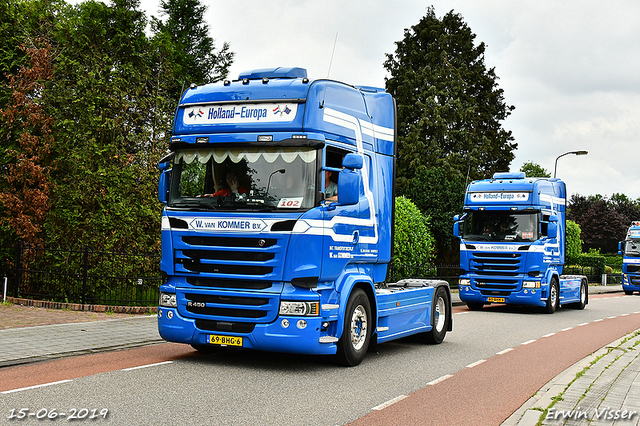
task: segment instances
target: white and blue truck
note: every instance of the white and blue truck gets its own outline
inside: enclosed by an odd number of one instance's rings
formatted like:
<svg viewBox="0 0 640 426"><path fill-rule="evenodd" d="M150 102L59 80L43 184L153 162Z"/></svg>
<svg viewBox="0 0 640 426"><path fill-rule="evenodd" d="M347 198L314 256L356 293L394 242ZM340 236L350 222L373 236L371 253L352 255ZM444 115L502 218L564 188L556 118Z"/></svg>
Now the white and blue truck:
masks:
<svg viewBox="0 0 640 426"><path fill-rule="evenodd" d="M526 177L525 172L511 173L495 173L493 178L475 181L469 184L466 191L462 216L454 216L454 234L460 238L460 266L462 273L459 278L459 297L472 310L479 310L485 305L493 303L538 306L548 313L554 313L561 304L583 309L588 302L588 282L585 276L573 276L563 275L565 259L565 220L566 190L564 181L554 178Z"/></svg>
<svg viewBox="0 0 640 426"><path fill-rule="evenodd" d="M342 365L357 365L377 344L412 335L421 335L427 343L440 343L452 328L450 287L446 281L413 279L387 283L392 257L394 221L394 187L397 141L395 100L382 89L353 86L330 80L310 80L303 68L274 68L244 72L235 80L200 86L192 85L182 96L176 112L168 155L160 163L159 200L164 203L161 236L161 269L163 273L158 313L159 333L166 341L184 343L204 351L221 346L289 353L335 355Z"/></svg>
<svg viewBox="0 0 640 426"><path fill-rule="evenodd" d="M623 263L622 267L623 277L622 287L625 294L630 295L636 291L640 292L640 221L633 221L626 234L625 240L619 243L619 254L623 254Z"/></svg>

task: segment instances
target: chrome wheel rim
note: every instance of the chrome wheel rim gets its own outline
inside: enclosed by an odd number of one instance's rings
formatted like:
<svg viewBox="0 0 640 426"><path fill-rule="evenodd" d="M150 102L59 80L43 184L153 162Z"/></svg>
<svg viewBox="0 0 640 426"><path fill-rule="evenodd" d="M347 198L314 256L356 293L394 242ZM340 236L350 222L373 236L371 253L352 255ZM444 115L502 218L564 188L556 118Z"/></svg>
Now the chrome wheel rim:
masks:
<svg viewBox="0 0 640 426"><path fill-rule="evenodd" d="M441 332L444 329L446 321L446 314L445 316L446 311L445 302L443 298L439 297L436 304L435 309L434 322L434 326L437 332Z"/></svg>
<svg viewBox="0 0 640 426"><path fill-rule="evenodd" d="M358 305L354 310L351 319L351 324L350 328L351 334L351 341L352 345L355 350L360 350L364 345L366 340L368 323L367 314L365 309L362 305Z"/></svg>

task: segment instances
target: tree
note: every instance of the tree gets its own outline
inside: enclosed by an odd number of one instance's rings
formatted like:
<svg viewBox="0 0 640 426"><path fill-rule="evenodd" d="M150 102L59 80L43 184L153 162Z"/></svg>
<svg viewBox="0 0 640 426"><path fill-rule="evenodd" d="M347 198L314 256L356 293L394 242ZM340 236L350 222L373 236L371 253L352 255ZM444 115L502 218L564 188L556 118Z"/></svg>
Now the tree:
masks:
<svg viewBox="0 0 640 426"><path fill-rule="evenodd" d="M162 51L163 67L167 68L176 79L172 92L176 101L181 93L181 88L192 83L203 84L219 81L226 77L233 60L234 53L230 51L229 45L225 42L222 48L216 51L215 42L209 34L209 28L204 19L206 8L199 0L160 0L161 15L167 17L165 21L152 17L152 28L155 35L157 44Z"/></svg>
<svg viewBox="0 0 640 426"><path fill-rule="evenodd" d="M566 220L566 228L565 232L566 244L566 249L565 254L566 264L572 264L576 262L582 252L582 248L581 231L580 226L576 223L570 220Z"/></svg>
<svg viewBox="0 0 640 426"><path fill-rule="evenodd" d="M395 218L393 247L394 251L394 265L395 269L394 280L403 277L414 277L418 275L426 275L430 273L435 251L435 242L430 232L429 225L429 218L423 215L411 200L404 197L396 197L395 202Z"/></svg>
<svg viewBox="0 0 640 426"><path fill-rule="evenodd" d="M55 211L47 223L50 242L66 243L70 234L77 243L108 248L148 249L158 245L159 210L154 202L157 179L156 163L160 153L152 153L149 124L153 110L152 88L156 80L150 58L151 47L145 32L147 22L137 0L114 0L111 6L95 1L87 1L75 7L59 22L56 37L58 44L65 47L56 57L55 82L47 87L46 95L55 115L55 135L54 154L57 159L55 178L58 187L52 198L52 207Z"/></svg>
<svg viewBox="0 0 640 426"><path fill-rule="evenodd" d="M548 179L552 175L545 169L538 164L531 161L528 161L523 164L520 169L520 172L525 172L527 177L547 177Z"/></svg>
<svg viewBox="0 0 640 426"><path fill-rule="evenodd" d="M573 195L570 200L567 216L567 219L574 221L580 226L583 243L583 250L600 250L605 253L613 253L617 252L617 245L619 241L623 239L631 221L623 214L617 211L614 204L610 202L607 198L600 195L586 197L579 195Z"/></svg>
<svg viewBox="0 0 640 426"><path fill-rule="evenodd" d="M436 242L437 254L437 263L442 264L458 263L459 239L453 236L453 216L461 213L464 202L465 182L459 177L448 178L445 172L437 167L420 171L412 181L407 189L407 194L411 194L409 197L421 211L430 217L431 229Z"/></svg>
<svg viewBox="0 0 640 426"><path fill-rule="evenodd" d="M391 76L386 81L386 89L396 98L398 109L397 129L399 138L398 186L401 193L408 195L405 190L418 172L430 168L442 168L449 177L457 176L475 179L491 176L495 172L508 170L517 146L511 133L502 128L501 122L505 120L514 108L505 103L502 90L497 87L497 77L493 68L487 69L484 62L485 43L474 44L475 36L459 14L449 12L441 20L436 17L434 8L430 7L419 23L405 30L404 39L396 43L397 48L394 54L387 54L384 66Z"/></svg>
<svg viewBox="0 0 640 426"><path fill-rule="evenodd" d="M52 142L51 128L52 122L43 105L43 95L44 85L52 76L52 63L49 44L40 40L35 40L41 47L30 47L22 46L30 60L29 66L22 67L16 75L10 75L8 84L13 90L11 100L5 108L0 111L0 120L5 128L3 142L15 147L5 151L5 157L11 160L6 166L5 184L0 192L0 201L9 214L0 219L3 224L9 226L13 234L30 244L40 245L43 240L43 227L49 208L49 194L52 187L50 180L49 152Z"/></svg>

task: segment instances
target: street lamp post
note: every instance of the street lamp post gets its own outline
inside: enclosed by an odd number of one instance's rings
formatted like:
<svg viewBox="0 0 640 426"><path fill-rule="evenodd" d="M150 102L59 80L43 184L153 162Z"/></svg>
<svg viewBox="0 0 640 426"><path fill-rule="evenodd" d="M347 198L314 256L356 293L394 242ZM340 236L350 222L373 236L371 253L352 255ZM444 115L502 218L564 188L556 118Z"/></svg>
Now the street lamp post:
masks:
<svg viewBox="0 0 640 426"><path fill-rule="evenodd" d="M569 151L571 152L567 152L557 157L555 161L554 172L554 173L553 177L556 178L557 163L558 159L562 157L570 154L581 155L587 155L588 153L588 151Z"/></svg>

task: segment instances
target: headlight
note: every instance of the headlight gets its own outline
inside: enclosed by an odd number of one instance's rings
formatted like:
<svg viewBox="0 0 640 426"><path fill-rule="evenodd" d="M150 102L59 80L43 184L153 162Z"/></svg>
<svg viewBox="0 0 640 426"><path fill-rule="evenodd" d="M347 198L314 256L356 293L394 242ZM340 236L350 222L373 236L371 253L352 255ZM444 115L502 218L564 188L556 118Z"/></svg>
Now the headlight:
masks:
<svg viewBox="0 0 640 426"><path fill-rule="evenodd" d="M161 292L160 295L159 301L159 305L163 307L170 307L174 308L177 307L177 303L176 294L172 293L165 293Z"/></svg>
<svg viewBox="0 0 640 426"><path fill-rule="evenodd" d="M301 302L285 301L281 301L280 304L279 314L285 316L319 316L319 302Z"/></svg>
<svg viewBox="0 0 640 426"><path fill-rule="evenodd" d="M459 279L459 285L470 285L470 279Z"/></svg>
<svg viewBox="0 0 640 426"><path fill-rule="evenodd" d="M524 281L523 284L523 288L540 288L540 282L538 281Z"/></svg>

